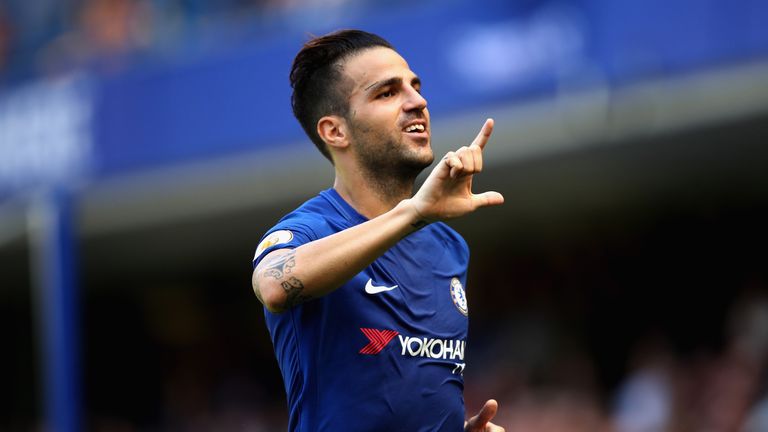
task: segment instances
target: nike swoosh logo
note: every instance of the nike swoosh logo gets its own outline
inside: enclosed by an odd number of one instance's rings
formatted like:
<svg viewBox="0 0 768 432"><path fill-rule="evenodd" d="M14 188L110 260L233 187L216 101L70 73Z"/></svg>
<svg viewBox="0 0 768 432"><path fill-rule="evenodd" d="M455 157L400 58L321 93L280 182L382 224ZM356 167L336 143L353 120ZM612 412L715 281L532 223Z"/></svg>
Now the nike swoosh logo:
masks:
<svg viewBox="0 0 768 432"><path fill-rule="evenodd" d="M383 292L390 291L398 287L398 285L395 285L391 287L383 286L377 286L373 285L372 280L373 279L369 279L366 284L365 288L365 292L369 294L377 294Z"/></svg>

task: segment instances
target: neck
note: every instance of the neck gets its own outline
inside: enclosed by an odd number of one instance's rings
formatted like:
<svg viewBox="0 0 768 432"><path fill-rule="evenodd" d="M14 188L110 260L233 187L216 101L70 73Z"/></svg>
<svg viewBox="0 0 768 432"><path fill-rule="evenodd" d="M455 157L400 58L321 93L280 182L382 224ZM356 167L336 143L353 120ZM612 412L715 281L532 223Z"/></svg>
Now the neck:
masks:
<svg viewBox="0 0 768 432"><path fill-rule="evenodd" d="M362 172L352 175L345 175L337 170L334 184L334 188L356 211L370 220L394 208L399 202L412 196L415 179L416 175L407 175L399 176L395 175L385 176Z"/></svg>

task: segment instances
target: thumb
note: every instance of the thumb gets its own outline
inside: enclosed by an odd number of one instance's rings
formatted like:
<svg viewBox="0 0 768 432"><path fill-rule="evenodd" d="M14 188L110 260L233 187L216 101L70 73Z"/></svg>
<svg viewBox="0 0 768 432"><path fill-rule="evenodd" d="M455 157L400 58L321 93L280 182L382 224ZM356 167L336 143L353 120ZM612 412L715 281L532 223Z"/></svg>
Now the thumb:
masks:
<svg viewBox="0 0 768 432"><path fill-rule="evenodd" d="M473 200L476 204L476 208L483 207L500 205L504 203L504 197L500 193L492 191L479 194L473 194Z"/></svg>
<svg viewBox="0 0 768 432"><path fill-rule="evenodd" d="M468 426L467 430L471 432L476 431L483 431L488 423L493 419L497 412L498 408L498 404L496 400L490 398L485 404L478 414L470 419L467 426Z"/></svg>

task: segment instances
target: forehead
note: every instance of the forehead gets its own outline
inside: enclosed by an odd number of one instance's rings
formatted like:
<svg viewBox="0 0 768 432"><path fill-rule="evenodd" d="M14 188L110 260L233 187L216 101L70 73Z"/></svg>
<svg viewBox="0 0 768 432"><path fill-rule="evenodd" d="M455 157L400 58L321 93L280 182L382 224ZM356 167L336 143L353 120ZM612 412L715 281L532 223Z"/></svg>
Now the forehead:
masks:
<svg viewBox="0 0 768 432"><path fill-rule="evenodd" d="M344 72L352 81L354 85L354 90L364 89L375 82L385 79L394 78L400 78L407 80L416 76L410 69L405 59L393 50L385 47L376 47L364 50L346 60L343 67Z"/></svg>

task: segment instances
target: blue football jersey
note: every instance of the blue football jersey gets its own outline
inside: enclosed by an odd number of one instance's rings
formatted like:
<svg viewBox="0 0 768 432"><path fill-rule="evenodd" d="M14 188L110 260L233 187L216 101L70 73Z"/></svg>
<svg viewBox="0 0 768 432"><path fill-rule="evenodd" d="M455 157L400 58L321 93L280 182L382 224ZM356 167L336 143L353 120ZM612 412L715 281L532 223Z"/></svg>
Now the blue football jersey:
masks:
<svg viewBox="0 0 768 432"><path fill-rule="evenodd" d="M273 314L265 309L265 317L287 393L289 413L289 431L462 431L464 420L463 379L468 322L468 307L464 289L469 252L466 244L459 234L443 223L433 223L404 238L365 269L330 294L298 305L281 314ZM367 221L332 189L327 189L283 218L262 238L253 261L255 267L271 250L295 247L333 234Z"/></svg>

